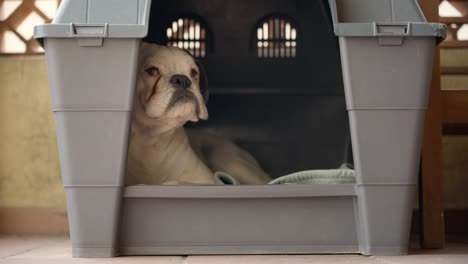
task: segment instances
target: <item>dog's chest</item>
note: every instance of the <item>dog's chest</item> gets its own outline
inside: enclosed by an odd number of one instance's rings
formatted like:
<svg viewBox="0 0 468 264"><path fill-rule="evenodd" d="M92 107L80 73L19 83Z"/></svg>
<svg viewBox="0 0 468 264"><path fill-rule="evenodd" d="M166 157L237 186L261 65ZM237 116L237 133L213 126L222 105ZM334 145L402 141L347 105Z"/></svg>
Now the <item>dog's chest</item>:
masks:
<svg viewBox="0 0 468 264"><path fill-rule="evenodd" d="M151 145L139 144L138 140L131 140L129 147L128 166L128 173L131 179L141 184L161 184L169 175L174 174L170 171L167 170L173 167L171 166L167 166L168 158L168 151L166 151L152 147Z"/></svg>
<svg viewBox="0 0 468 264"><path fill-rule="evenodd" d="M163 138L156 144L152 144L147 141L143 140L137 135L132 135L129 146L128 169L128 173L127 177L136 183L141 184L162 184L168 181L178 181L191 182L186 179L196 179L199 177L203 178L205 183L206 178L213 176L211 172L203 163L193 151L188 141L187 137L181 137Z"/></svg>

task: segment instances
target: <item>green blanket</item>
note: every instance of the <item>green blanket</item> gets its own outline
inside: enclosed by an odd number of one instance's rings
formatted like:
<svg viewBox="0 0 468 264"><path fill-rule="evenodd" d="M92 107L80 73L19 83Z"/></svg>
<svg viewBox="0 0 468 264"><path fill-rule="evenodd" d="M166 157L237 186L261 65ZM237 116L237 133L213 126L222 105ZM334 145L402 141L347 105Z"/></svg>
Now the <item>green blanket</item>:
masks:
<svg viewBox="0 0 468 264"><path fill-rule="evenodd" d="M301 184L305 185L320 184L355 184L355 171L348 164L344 164L337 169L321 170L311 170L298 172L276 178L268 183L273 185L276 184ZM236 178L223 172L216 172L215 177L218 185L240 185Z"/></svg>

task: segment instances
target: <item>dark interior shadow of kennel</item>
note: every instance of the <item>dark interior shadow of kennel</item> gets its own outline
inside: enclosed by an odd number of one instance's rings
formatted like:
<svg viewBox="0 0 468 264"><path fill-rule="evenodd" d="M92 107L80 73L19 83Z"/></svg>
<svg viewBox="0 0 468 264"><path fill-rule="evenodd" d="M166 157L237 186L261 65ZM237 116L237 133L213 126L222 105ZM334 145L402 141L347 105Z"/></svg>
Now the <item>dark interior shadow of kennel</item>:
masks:
<svg viewBox="0 0 468 264"><path fill-rule="evenodd" d="M155 2L152 6L149 34L144 41L166 45L170 40L165 33L175 20L194 17L208 27L207 32L208 45L205 57L200 59L208 75L211 97L209 103L210 120L194 126L231 139L251 153L268 173L274 177L304 170L338 168L342 163L352 161L344 159L353 155L345 155L348 151L349 125L345 102L338 41L334 34L330 12L322 12L329 6L322 1L287 1L283 0L243 1L231 0L227 1L205 0L198 1L178 0ZM257 28L274 19L291 21L298 31L296 56L258 57ZM274 51L278 53L283 48L278 45Z"/></svg>

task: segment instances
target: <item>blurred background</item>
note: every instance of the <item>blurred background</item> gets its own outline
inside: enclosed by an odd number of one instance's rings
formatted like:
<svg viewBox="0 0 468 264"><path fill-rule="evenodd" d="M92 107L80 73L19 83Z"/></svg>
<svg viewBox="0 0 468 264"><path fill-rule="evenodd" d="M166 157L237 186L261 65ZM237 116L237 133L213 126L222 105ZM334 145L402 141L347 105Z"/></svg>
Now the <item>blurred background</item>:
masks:
<svg viewBox="0 0 468 264"><path fill-rule="evenodd" d="M46 61L42 49L33 38L33 27L38 24L49 23L54 16L60 1L54 0L0 0L0 233L68 234L68 228L64 193L61 181L53 114L51 110ZM446 232L459 232L468 234L466 223L468 219L468 1L454 0L440 1L439 12L440 20L449 26L449 39L442 44L440 52L443 137L442 141L443 165L443 204L446 216ZM455 219L465 219L465 224L458 224Z"/></svg>

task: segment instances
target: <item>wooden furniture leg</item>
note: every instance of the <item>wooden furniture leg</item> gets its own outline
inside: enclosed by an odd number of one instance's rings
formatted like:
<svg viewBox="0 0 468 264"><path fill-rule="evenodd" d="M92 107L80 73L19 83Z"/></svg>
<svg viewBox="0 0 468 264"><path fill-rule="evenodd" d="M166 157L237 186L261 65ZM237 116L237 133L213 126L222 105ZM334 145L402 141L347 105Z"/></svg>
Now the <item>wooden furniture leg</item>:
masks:
<svg viewBox="0 0 468 264"><path fill-rule="evenodd" d="M435 55L432 84L430 96L429 107L426 117L421 166L421 181L420 206L422 246L430 249L443 248L445 244L444 210L443 197L442 156L442 102L440 76L440 52L438 48ZM419 0L421 7L429 21L438 21L438 12L439 0Z"/></svg>

